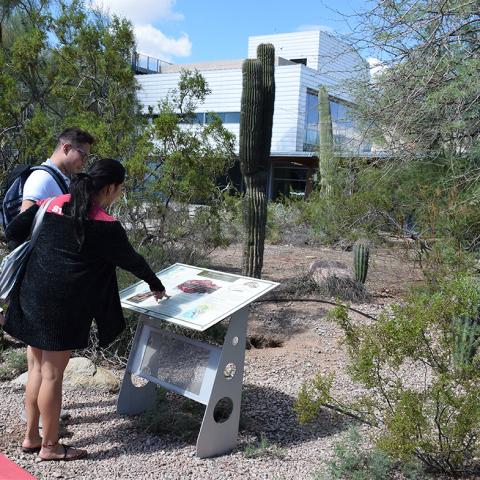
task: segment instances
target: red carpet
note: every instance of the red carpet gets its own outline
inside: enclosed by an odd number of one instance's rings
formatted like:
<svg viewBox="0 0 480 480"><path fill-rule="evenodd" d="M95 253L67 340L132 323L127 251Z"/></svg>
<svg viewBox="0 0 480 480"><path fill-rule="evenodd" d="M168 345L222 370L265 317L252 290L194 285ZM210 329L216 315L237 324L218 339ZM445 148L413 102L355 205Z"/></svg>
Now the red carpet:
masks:
<svg viewBox="0 0 480 480"><path fill-rule="evenodd" d="M0 453L0 480L37 480L32 475L11 461L6 457Z"/></svg>

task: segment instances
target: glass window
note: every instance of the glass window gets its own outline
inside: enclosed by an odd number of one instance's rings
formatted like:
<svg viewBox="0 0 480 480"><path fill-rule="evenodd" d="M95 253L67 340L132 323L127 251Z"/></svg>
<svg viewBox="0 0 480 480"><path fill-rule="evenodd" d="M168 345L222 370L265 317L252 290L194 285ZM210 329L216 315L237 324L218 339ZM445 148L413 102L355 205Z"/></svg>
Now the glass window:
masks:
<svg viewBox="0 0 480 480"><path fill-rule="evenodd" d="M229 123L236 124L240 123L240 112L225 112L225 116L224 123Z"/></svg>
<svg viewBox="0 0 480 480"><path fill-rule="evenodd" d="M221 113L217 112L207 112L205 115L205 121L208 125L209 124L213 123L215 119L220 118L220 119L223 123L223 116Z"/></svg>
<svg viewBox="0 0 480 480"><path fill-rule="evenodd" d="M306 167L289 164L274 166L273 171L273 189L272 194L274 199L283 196L287 197L292 196L304 196L307 183L307 174L308 170Z"/></svg>
<svg viewBox="0 0 480 480"><path fill-rule="evenodd" d="M208 112L206 115L206 122L208 123L212 123L215 116L218 116L222 122L223 123L229 123L233 124L236 123L240 123L240 112Z"/></svg>
<svg viewBox="0 0 480 480"><path fill-rule="evenodd" d="M306 66L307 64L307 58L300 58L296 59L290 59L290 61L298 64L302 64Z"/></svg>
<svg viewBox="0 0 480 480"><path fill-rule="evenodd" d="M336 149L359 150L363 152L371 150L365 145L360 143L359 137L351 114L351 107L344 103L334 99L330 99L330 110L332 121L332 127L334 139L334 144ZM318 103L318 92L307 89L305 130L304 151L314 151L318 148L319 142L318 124L319 120Z"/></svg>
<svg viewBox="0 0 480 480"><path fill-rule="evenodd" d="M186 117L181 118L180 121L181 124L203 124L204 122L204 113L200 113L196 112L192 116Z"/></svg>

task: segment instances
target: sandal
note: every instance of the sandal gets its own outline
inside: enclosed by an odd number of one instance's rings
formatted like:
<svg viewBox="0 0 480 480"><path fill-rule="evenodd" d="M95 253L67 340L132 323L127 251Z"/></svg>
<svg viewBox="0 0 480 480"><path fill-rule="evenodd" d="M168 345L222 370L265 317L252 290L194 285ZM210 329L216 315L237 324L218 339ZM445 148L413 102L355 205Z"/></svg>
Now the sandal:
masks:
<svg viewBox="0 0 480 480"><path fill-rule="evenodd" d="M74 447L62 444L59 444L64 450L63 456L59 457L49 458L44 458L40 456L38 457L43 461L70 461L82 459L86 457L88 453L86 450L81 450ZM68 456L68 452L72 452L72 456Z"/></svg>
<svg viewBox="0 0 480 480"><path fill-rule="evenodd" d="M23 447L22 445L22 452L25 453L31 453L29 454L39 453L41 449L41 446L35 447Z"/></svg>

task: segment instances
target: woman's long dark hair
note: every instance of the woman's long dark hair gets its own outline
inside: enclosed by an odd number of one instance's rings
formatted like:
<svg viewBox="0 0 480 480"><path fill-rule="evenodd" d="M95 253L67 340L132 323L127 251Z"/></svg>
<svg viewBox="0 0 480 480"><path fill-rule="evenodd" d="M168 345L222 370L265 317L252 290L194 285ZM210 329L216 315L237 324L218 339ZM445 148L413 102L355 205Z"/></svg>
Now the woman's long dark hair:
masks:
<svg viewBox="0 0 480 480"><path fill-rule="evenodd" d="M89 213L93 205L94 198L105 186L113 184L118 185L124 182L125 178L125 169L121 163L113 159L101 159L92 164L86 173L78 173L72 180L70 186L70 191L71 197L70 201L64 204L62 210L65 215L73 218L75 234L80 248L82 247L85 235L84 227L84 223L88 218Z"/></svg>

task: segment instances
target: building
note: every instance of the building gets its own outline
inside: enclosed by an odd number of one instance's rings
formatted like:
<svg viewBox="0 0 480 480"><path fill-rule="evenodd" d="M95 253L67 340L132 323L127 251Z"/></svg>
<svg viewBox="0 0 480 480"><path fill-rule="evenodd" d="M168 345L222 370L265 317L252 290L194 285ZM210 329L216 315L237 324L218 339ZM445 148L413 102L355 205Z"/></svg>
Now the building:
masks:
<svg viewBox="0 0 480 480"><path fill-rule="evenodd" d="M316 152L318 145L318 90L320 85L326 86L329 93L334 135L336 147L340 152L351 154L367 153L370 148L360 142L353 123L349 116L351 101L348 91L349 81L368 76L368 65L352 48L322 30L248 37L248 58L256 58L256 47L261 43L272 43L276 49L275 72L276 91L271 148L272 168L270 174L269 197L276 198L280 195L306 195L311 189L318 163ZM242 59L188 64L170 64L148 61L137 77L140 88L139 99L146 113L152 108L154 112L161 99L177 86L181 69L197 69L205 78L212 92L197 113L198 122L208 121L208 112L214 112L218 114L226 127L239 138L240 107L242 84Z"/></svg>

